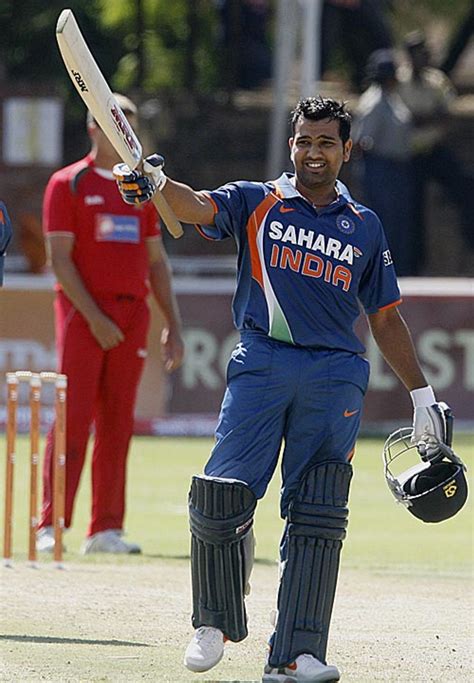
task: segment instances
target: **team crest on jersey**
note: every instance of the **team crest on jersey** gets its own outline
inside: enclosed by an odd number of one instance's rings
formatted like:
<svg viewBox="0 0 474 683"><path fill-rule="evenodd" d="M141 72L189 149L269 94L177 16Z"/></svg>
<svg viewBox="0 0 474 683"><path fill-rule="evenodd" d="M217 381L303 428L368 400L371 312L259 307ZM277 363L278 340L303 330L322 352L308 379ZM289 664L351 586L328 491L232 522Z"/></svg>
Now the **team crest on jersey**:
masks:
<svg viewBox="0 0 474 683"><path fill-rule="evenodd" d="M347 235L352 234L355 230L355 224L353 220L344 215L339 215L336 220L336 225L339 231Z"/></svg>

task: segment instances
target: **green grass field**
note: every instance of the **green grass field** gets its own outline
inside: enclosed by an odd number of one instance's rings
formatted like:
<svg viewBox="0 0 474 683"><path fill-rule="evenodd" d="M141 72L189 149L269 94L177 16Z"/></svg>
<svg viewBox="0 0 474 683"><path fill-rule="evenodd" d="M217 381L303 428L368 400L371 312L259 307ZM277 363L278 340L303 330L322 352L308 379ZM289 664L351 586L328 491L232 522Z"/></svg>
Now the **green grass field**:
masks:
<svg viewBox="0 0 474 683"><path fill-rule="evenodd" d="M383 474L381 455L382 441L378 439L360 439L353 464L355 472L351 493L349 534L344 548L344 565L349 568L420 574L427 571L453 575L469 573L472 569L473 533L473 505L471 496L465 507L456 517L441 524L428 525L422 523L397 504L387 488ZM191 475L202 470L212 444L211 439L135 437L133 441L129 462L128 500L126 526L129 537L144 547L143 563L155 558L187 557L189 545L187 510L187 494ZM279 475L277 471L266 496L259 504L256 517L257 561L271 562L276 560L282 525L279 515ZM26 558L29 478L27 437L19 437L15 473L14 551L18 560ZM78 497L73 526L64 537L68 552L65 559L86 562L106 561L90 557L82 558L78 553L87 526L90 501L90 469L87 461ZM473 436L457 437L455 448L468 466L470 477L473 463ZM4 464L0 473L2 500L4 493ZM0 451L5 452L4 438L0 438ZM0 520L3 530L3 504Z"/></svg>
<svg viewBox="0 0 474 683"><path fill-rule="evenodd" d="M90 469L87 463L78 498L73 528L66 534L66 571L57 572L43 556L38 571L26 567L28 491L28 439L18 438L15 496L14 548L16 552L13 569L2 569L2 633L0 637L0 681L21 681L137 683L144 680L166 683L254 682L260 680L270 628L269 615L275 604L278 572L276 562L282 525L278 507L279 478L277 473L265 499L259 503L256 520L257 562L252 577L252 591L247 601L250 636L241 643L227 645L224 659L205 679L182 666L183 653L192 631L190 621L191 593L188 552L187 494L191 475L202 470L212 444L210 439L135 438L130 456L127 530L130 538L142 544L145 553L140 556L83 556L78 553L87 527L90 496ZM472 501L454 518L438 525L425 525L396 504L384 480L381 456L382 440L360 439L355 460L349 535L343 550L342 568L331 629L329 657L341 668L346 683L447 681L457 683L473 679L469 656L472 631L471 559L472 553ZM456 449L470 468L472 464L472 439L457 438ZM2 496L4 466L0 469Z"/></svg>

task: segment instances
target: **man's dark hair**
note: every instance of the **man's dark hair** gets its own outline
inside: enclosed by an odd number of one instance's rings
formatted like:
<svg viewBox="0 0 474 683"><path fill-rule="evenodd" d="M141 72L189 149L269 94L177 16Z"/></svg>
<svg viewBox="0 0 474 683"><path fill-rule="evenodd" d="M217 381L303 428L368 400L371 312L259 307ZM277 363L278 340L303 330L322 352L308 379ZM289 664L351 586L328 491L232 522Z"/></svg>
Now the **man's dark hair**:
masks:
<svg viewBox="0 0 474 683"><path fill-rule="evenodd" d="M351 123L351 116L349 112L345 110L346 102L339 102L330 98L316 97L307 97L299 101L291 114L290 122L291 122L292 133L294 136L296 124L301 117L312 120L320 120L327 119L339 121L339 134L344 145L350 137Z"/></svg>

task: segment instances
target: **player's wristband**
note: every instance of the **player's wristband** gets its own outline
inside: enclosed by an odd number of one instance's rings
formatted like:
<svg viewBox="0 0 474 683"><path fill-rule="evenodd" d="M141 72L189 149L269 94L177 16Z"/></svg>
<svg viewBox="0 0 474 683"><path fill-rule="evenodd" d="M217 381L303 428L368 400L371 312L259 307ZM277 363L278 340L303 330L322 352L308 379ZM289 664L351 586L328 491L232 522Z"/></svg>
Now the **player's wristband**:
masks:
<svg viewBox="0 0 474 683"><path fill-rule="evenodd" d="M431 385L427 385L426 387L423 387L412 390L410 393L414 408L423 407L428 407L436 403L436 398L433 389Z"/></svg>

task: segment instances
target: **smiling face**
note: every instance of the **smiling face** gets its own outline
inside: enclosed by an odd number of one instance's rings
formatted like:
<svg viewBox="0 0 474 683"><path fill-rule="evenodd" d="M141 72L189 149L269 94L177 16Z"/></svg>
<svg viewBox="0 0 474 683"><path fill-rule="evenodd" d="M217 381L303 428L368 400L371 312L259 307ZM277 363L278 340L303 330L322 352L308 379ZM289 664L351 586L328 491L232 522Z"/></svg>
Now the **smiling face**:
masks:
<svg viewBox="0 0 474 683"><path fill-rule="evenodd" d="M349 160L353 142L349 139L344 145L340 136L338 121L330 119L314 120L301 117L296 123L294 136L289 141L291 159L295 168L296 180L296 187L302 194L315 203L327 197L331 202L335 193L334 186L342 164Z"/></svg>

